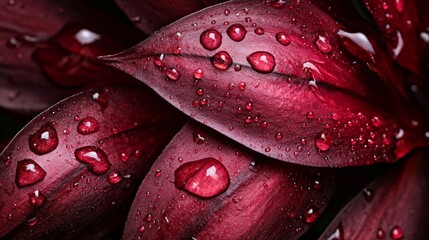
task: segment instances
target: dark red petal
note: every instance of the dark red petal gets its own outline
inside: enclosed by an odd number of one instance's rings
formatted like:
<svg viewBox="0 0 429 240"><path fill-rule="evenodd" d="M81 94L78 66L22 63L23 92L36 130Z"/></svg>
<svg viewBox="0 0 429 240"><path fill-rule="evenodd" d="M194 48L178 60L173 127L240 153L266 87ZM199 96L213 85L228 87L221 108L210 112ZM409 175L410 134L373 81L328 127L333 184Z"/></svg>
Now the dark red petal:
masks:
<svg viewBox="0 0 429 240"><path fill-rule="evenodd" d="M424 155L420 153L412 156L404 163L400 165L368 186L349 203L339 214L330 225L320 239L330 239L334 236L338 239L425 239L429 238L429 233L427 228L428 214L427 204L428 200L428 177L427 173L429 168L427 161L428 155Z"/></svg>
<svg viewBox="0 0 429 240"><path fill-rule="evenodd" d="M421 66L422 50L426 42L421 38L419 30L421 22L419 18L417 4L415 0L406 1L402 0L389 0L385 1L363 0L362 1L372 15L380 31L383 35L389 49L391 55L399 64L413 72L417 75L420 75L420 79L414 79L415 82L419 83L422 79L422 71Z"/></svg>
<svg viewBox="0 0 429 240"><path fill-rule="evenodd" d="M211 7L182 19L167 27L133 48L117 55L103 57L106 62L134 76L150 86L168 101L188 115L252 149L271 157L294 163L316 166L350 166L393 161L407 153L414 147L419 145L423 135L416 123L421 123L412 107L407 108L406 100L400 99L389 81L375 74L365 65L372 66L372 62L364 62L349 55L345 49L355 51L353 56L360 53L372 59L373 53L383 51L375 48L363 33L354 33L339 24L318 8L307 2L300 2L299 6L281 8L259 1L243 1L234 1ZM205 43L213 40L200 37L209 28L222 34L222 43L217 50L208 49ZM242 24L248 32L240 43L228 38L227 30L231 24ZM291 39L291 43L286 45L276 37L279 32ZM171 77L171 69L181 78Z"/></svg>
<svg viewBox="0 0 429 240"><path fill-rule="evenodd" d="M94 2L79 0L75 1L69 0L59 2L42 0L24 0L3 1L0 5L0 53L0 107L13 110L17 112L38 112L45 109L65 97L75 92L68 89L58 88L47 81L32 57L34 51L45 44L46 40L56 34L68 21L77 21L96 29L101 29L113 36L126 46L130 46L135 43L136 39L142 39L140 34L124 19L116 16L117 12L107 11ZM104 2L106 9L110 5Z"/></svg>
<svg viewBox="0 0 429 240"><path fill-rule="evenodd" d="M109 87L98 90L90 90L71 97L55 105L30 122L14 139L0 156L0 237L7 239L72 239L84 229L110 220L116 227L121 218L109 219L130 202L140 182L157 156L181 125L183 120L177 112L148 89L134 85L126 87Z"/></svg>
<svg viewBox="0 0 429 240"><path fill-rule="evenodd" d="M224 0L177 0L173 1L167 0L152 0L140 1L134 0L130 1L126 0L116 0L116 2L119 6L127 15L131 21L145 33L151 33L161 28L178 19L203 8L218 3L226 1Z"/></svg>
<svg viewBox="0 0 429 240"><path fill-rule="evenodd" d="M318 219L334 189L333 176L326 170L294 165L273 160L253 153L213 131L196 124L188 124L178 133L152 167L139 189L128 217L123 239L189 239L194 238L201 239L296 239L308 229L310 225ZM195 134L205 135L203 144L194 138Z"/></svg>

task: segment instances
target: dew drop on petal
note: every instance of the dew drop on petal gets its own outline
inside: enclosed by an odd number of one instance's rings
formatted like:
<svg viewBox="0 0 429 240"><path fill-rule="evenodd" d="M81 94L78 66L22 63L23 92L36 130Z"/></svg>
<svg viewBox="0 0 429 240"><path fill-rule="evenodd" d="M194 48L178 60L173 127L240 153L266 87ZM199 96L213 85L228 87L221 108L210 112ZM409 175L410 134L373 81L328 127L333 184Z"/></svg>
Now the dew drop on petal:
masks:
<svg viewBox="0 0 429 240"><path fill-rule="evenodd" d="M199 68L195 70L193 74L194 78L198 80L201 80L203 78L204 74L202 69Z"/></svg>
<svg viewBox="0 0 429 240"><path fill-rule="evenodd" d="M46 171L39 165L34 161L30 159L26 159L24 160L18 161L16 171L16 176L15 181L18 187L23 187L32 185L37 183L41 181L45 178L46 174Z"/></svg>
<svg viewBox="0 0 429 240"><path fill-rule="evenodd" d="M166 73L165 71L167 77L171 80L176 81L180 79L181 75L181 73L175 68L170 68L166 69Z"/></svg>
<svg viewBox="0 0 429 240"><path fill-rule="evenodd" d="M203 32L200 37L200 42L202 46L206 49L211 51L216 49L219 48L222 43L222 36L220 32L214 29L208 29Z"/></svg>
<svg viewBox="0 0 429 240"><path fill-rule="evenodd" d="M395 226L391 229L390 233L390 237L394 240L399 240L404 238L404 235L402 230L399 226Z"/></svg>
<svg viewBox="0 0 429 240"><path fill-rule="evenodd" d="M251 66L253 70L254 70L260 73L269 73L273 71L275 66L275 60L274 56L270 53L262 51L257 51L247 56L247 60Z"/></svg>
<svg viewBox="0 0 429 240"><path fill-rule="evenodd" d="M231 57L228 52L224 51L222 51L215 54L215 55L211 57L211 61L214 67L215 67L220 70L227 70L231 66L233 62Z"/></svg>
<svg viewBox="0 0 429 240"><path fill-rule="evenodd" d="M101 109L102 110L106 109L108 105L109 97L108 99L108 94L109 90L106 88L102 89L104 90L98 91L92 94L92 100L100 105Z"/></svg>
<svg viewBox="0 0 429 240"><path fill-rule="evenodd" d="M156 66L160 67L163 66L163 61L165 57L165 56L164 54L160 54L160 55L154 58L154 62Z"/></svg>
<svg viewBox="0 0 429 240"><path fill-rule="evenodd" d="M118 172L112 171L114 172L110 172L108 176L108 181L109 183L115 185L113 184L117 184L121 182L123 178L122 174Z"/></svg>
<svg viewBox="0 0 429 240"><path fill-rule="evenodd" d="M88 147L83 147L75 150L75 156L77 160L83 163L87 164L88 167L91 172L95 174L100 175L106 173L109 169L111 165L106 154L102 149L92 146L86 146Z"/></svg>
<svg viewBox="0 0 429 240"><path fill-rule="evenodd" d="M57 148L59 142L57 132L56 130L51 123L46 123L48 124L43 125L39 130L30 136L28 140L31 151L38 155L42 155L51 152Z"/></svg>
<svg viewBox="0 0 429 240"><path fill-rule="evenodd" d="M195 143L199 145L204 144L204 143L206 139L206 135L204 133L198 132L193 132L193 140Z"/></svg>
<svg viewBox="0 0 429 240"><path fill-rule="evenodd" d="M77 127L77 130L79 134L86 135L91 134L99 131L100 127L99 122L93 117L86 117L80 121Z"/></svg>
<svg viewBox="0 0 429 240"><path fill-rule="evenodd" d="M46 198L42 193L40 190L35 190L35 191L28 194L29 196L29 200L31 205L38 207L42 205L45 202Z"/></svg>
<svg viewBox="0 0 429 240"><path fill-rule="evenodd" d="M335 230L327 239L328 240L345 240L344 236L344 232L343 227L341 221L338 226Z"/></svg>
<svg viewBox="0 0 429 240"><path fill-rule="evenodd" d="M319 212L316 208L312 207L308 209L304 214L304 219L306 223L311 223L315 222L318 217L319 213Z"/></svg>
<svg viewBox="0 0 429 240"><path fill-rule="evenodd" d="M367 202L371 202L372 201L374 197L374 193L373 190L366 188L364 188L362 192L364 196L367 201Z"/></svg>
<svg viewBox="0 0 429 240"><path fill-rule="evenodd" d="M255 34L259 35L263 35L265 32L265 31L262 27L258 27L254 30Z"/></svg>
<svg viewBox="0 0 429 240"><path fill-rule="evenodd" d="M377 231L376 236L377 239L384 239L385 237L385 231L381 228L380 227Z"/></svg>
<svg viewBox="0 0 429 240"><path fill-rule="evenodd" d="M175 179L175 184L176 188L183 190L198 197L203 198L209 198L214 197L225 192L228 188L230 183L230 179L229 174L227 170L223 164L219 160L212 158L205 158L195 161L186 163L177 168L174 173Z"/></svg>
<svg viewBox="0 0 429 240"><path fill-rule="evenodd" d="M291 41L290 37L286 34L288 33L282 32L278 32L276 35L276 40L281 44L285 46L286 46L290 45Z"/></svg>
<svg viewBox="0 0 429 240"><path fill-rule="evenodd" d="M371 119L371 123L374 127L378 128L382 126L383 125L383 121L380 116L373 116Z"/></svg>
<svg viewBox="0 0 429 240"><path fill-rule="evenodd" d="M325 151L329 150L333 142L332 136L329 133L321 132L317 134L316 139L316 147L321 151Z"/></svg>
<svg viewBox="0 0 429 240"><path fill-rule="evenodd" d="M324 36L319 35L317 40L316 41L316 45L321 52L325 53L329 54L328 53L332 52L332 48L333 49L330 43L328 38Z"/></svg>
<svg viewBox="0 0 429 240"><path fill-rule="evenodd" d="M247 32L246 28L243 25L239 24L233 24L227 29L227 33L230 38L234 41L239 42L243 40L244 40L245 36L246 36Z"/></svg>

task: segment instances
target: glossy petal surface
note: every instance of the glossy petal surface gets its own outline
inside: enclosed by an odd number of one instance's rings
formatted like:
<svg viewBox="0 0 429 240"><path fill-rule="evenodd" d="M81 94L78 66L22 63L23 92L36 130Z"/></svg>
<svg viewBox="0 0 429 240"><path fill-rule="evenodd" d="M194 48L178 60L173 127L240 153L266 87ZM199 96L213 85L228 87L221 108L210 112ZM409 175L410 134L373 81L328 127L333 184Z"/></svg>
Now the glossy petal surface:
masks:
<svg viewBox="0 0 429 240"><path fill-rule="evenodd" d="M0 237L7 239L72 239L83 230L90 230L94 225L106 223L110 230L117 226L120 217L109 218L129 204L140 182L159 153L177 130L183 121L177 112L153 93L148 88L136 85L125 87L109 87L98 90L90 90L71 97L55 105L30 122L13 140L0 156ZM89 116L100 125L93 132L83 134L76 129L83 126L90 127L86 120Z"/></svg>
<svg viewBox="0 0 429 240"><path fill-rule="evenodd" d="M263 156L255 154L213 131L196 124L188 124L179 132L157 160L143 182L137 194L128 217L123 239L188 239L193 238L200 239L297 239L319 217L331 195L334 187L332 174L325 170L299 166L268 159ZM206 137L202 145L193 136L196 132ZM227 187L221 191L214 189L221 183L225 183ZM183 181L189 188L182 188ZM210 194L215 190L217 195Z"/></svg>
<svg viewBox="0 0 429 240"><path fill-rule="evenodd" d="M120 54L102 58L108 63L134 76L147 84L168 101L188 115L252 149L268 156L289 162L314 166L351 166L393 161L409 152L414 147L419 145L424 133L411 120L421 121L414 115L415 111L405 99L400 99L397 92L392 92L390 81L370 69L372 56L379 51L363 33L350 32L317 7L305 1L285 7L256 1L234 1L211 7L180 20L156 33L147 40ZM240 43L230 38L227 32L231 24L240 24L248 30L245 37ZM279 32L291 40L290 45L279 41Z"/></svg>

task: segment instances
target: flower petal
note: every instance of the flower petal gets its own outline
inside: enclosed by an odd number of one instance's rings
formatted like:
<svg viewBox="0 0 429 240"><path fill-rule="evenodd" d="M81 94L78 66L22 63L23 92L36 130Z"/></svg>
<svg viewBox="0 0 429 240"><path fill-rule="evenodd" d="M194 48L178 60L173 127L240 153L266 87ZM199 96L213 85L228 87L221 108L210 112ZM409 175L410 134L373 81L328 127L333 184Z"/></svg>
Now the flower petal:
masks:
<svg viewBox="0 0 429 240"><path fill-rule="evenodd" d="M158 154L182 123L182 118L167 104L160 100L149 89L134 85L126 87L108 87L98 91L90 90L76 95L55 105L30 122L12 141L0 157L0 177L1 181L0 192L0 237L8 239L72 239L84 229L91 229L94 224L110 221L117 226L120 222L120 218L112 219L108 217L116 213L129 203L139 184Z"/></svg>
<svg viewBox="0 0 429 240"><path fill-rule="evenodd" d="M396 240L401 239L427 239L429 232L426 230L428 213L426 205L428 200L427 187L427 173L429 165L427 163L427 154L418 153L411 156L406 162L401 164L368 186L349 203L338 215L322 235L321 239L392 239Z"/></svg>
<svg viewBox="0 0 429 240"><path fill-rule="evenodd" d="M213 131L189 122L175 137L160 156L144 179L130 211L122 239L192 239L219 239L296 239L310 227L311 223L315 222L325 207L334 189L333 175L326 170L288 164L256 155Z"/></svg>
<svg viewBox="0 0 429 240"><path fill-rule="evenodd" d="M146 83L168 101L188 115L256 151L284 161L313 166L350 166L392 161L405 154L420 143L423 133L411 123L419 121L412 107L406 109L407 104L385 84L389 81L384 81L366 67L366 63L361 62L344 52L343 48L358 50L370 57L375 48L362 33L352 33L332 19L325 13L310 3L302 2L296 7L279 8L275 5L258 1L242 1L230 2L212 7L184 18L162 30L133 48L117 55L103 57L106 63L121 69Z"/></svg>
<svg viewBox="0 0 429 240"><path fill-rule="evenodd" d="M224 0L178 0L174 1L164 0L152 0L140 1L116 0L116 2L119 6L127 15L131 21L145 33L152 33L157 30L180 18L197 11L203 8L218 3L226 1Z"/></svg>

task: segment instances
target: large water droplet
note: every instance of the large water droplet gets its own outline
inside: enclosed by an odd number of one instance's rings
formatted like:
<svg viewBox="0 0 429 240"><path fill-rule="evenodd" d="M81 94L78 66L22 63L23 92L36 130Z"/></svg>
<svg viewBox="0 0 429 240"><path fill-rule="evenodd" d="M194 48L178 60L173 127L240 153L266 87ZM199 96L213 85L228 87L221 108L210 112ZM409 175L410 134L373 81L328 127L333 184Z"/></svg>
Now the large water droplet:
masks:
<svg viewBox="0 0 429 240"><path fill-rule="evenodd" d="M317 209L313 207L309 208L304 214L304 219L306 223L311 223L315 222L318 217L319 213L318 209Z"/></svg>
<svg viewBox="0 0 429 240"><path fill-rule="evenodd" d="M34 161L30 159L26 159L24 160L18 161L16 171L16 176L15 181L18 187L23 187L35 184L41 181L45 178L47 172L43 170L40 165L39 165Z"/></svg>
<svg viewBox="0 0 429 240"><path fill-rule="evenodd" d="M325 151L329 150L333 142L333 140L331 134L322 132L321 132L317 134L316 139L316 147L321 151Z"/></svg>
<svg viewBox="0 0 429 240"><path fill-rule="evenodd" d="M175 186L179 189L186 191L189 193L202 198L209 198L214 197L224 192L228 189L230 183L230 179L228 171L222 163L216 159L212 158L203 159L191 162L185 163L175 170Z"/></svg>
<svg viewBox="0 0 429 240"><path fill-rule="evenodd" d="M316 41L316 45L320 51L322 51L324 53L328 53L332 52L332 48L333 49L328 38L324 36L319 35L317 40Z"/></svg>
<svg viewBox="0 0 429 240"><path fill-rule="evenodd" d="M171 80L176 81L180 79L181 75L181 73L175 68L167 68L165 72L167 77Z"/></svg>
<svg viewBox="0 0 429 240"><path fill-rule="evenodd" d="M54 150L55 150L58 145L59 140L58 139L57 131L56 130L51 123L46 123L48 124L43 125L39 130L30 136L28 140L31 151L38 155L42 155L50 152Z"/></svg>
<svg viewBox="0 0 429 240"><path fill-rule="evenodd" d="M99 122L93 117L86 117L80 121L77 127L78 134L79 133L83 135L91 134L99 131L100 127Z"/></svg>
<svg viewBox="0 0 429 240"><path fill-rule="evenodd" d="M214 50L218 48L219 48L222 43L222 36L220 32L214 29L208 29L203 32L200 37L200 42L203 47L208 50Z"/></svg>
<svg viewBox="0 0 429 240"><path fill-rule="evenodd" d="M92 173L100 175L105 173L106 172L107 172L111 165L106 154L102 149L92 146L86 146L88 147L83 147L76 150L75 152L75 156L78 161L82 162L87 164L89 169Z"/></svg>
<svg viewBox="0 0 429 240"><path fill-rule="evenodd" d="M227 70L231 66L233 62L231 57L228 52L224 51L222 51L215 54L215 55L211 57L211 61L214 67L215 67L220 70Z"/></svg>
<svg viewBox="0 0 429 240"><path fill-rule="evenodd" d="M273 55L267 52L261 51L257 51L247 56L247 60L251 66L253 70L254 70L260 73L269 73L273 71L275 66L275 59Z"/></svg>
<svg viewBox="0 0 429 240"><path fill-rule="evenodd" d="M276 34L276 40L281 44L285 46L287 46L291 43L291 39L290 38L287 34L288 33L282 32L280 32Z"/></svg>
<svg viewBox="0 0 429 240"><path fill-rule="evenodd" d="M399 240L404 238L404 235L402 229L398 226L394 226L390 232L390 235L393 240Z"/></svg>
<svg viewBox="0 0 429 240"><path fill-rule="evenodd" d="M242 25L240 24L233 24L227 29L227 33L230 38L234 41L238 42L242 41L245 37L247 33L247 32L246 28Z"/></svg>
<svg viewBox="0 0 429 240"><path fill-rule="evenodd" d="M29 200L31 205L36 206L40 206L45 202L46 198L42 193L42 192L38 190L34 190L36 191L30 193L29 196Z"/></svg>

